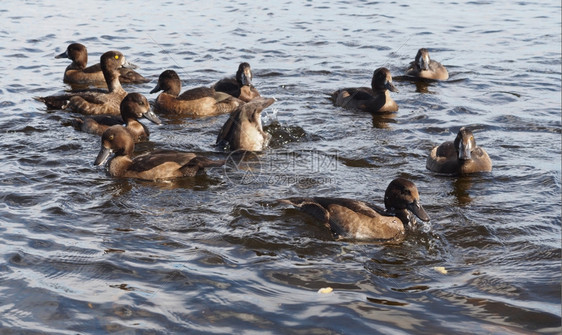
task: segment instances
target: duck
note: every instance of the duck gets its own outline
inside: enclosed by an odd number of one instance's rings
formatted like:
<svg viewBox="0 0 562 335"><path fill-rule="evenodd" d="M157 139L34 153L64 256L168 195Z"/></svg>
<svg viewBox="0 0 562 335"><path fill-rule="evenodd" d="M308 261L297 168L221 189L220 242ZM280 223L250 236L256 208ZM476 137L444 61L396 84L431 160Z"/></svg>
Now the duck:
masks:
<svg viewBox="0 0 562 335"><path fill-rule="evenodd" d="M180 95L181 89L181 81L177 73L173 70L165 70L160 74L156 87L149 92L152 94L161 91L154 104L157 111L164 114L194 116L192 117L212 116L229 113L233 111L244 102L223 92L216 92L213 88L203 87L199 87L188 90L184 92Z"/></svg>
<svg viewBox="0 0 562 335"><path fill-rule="evenodd" d="M258 90L252 84L253 75L251 69L250 64L246 62L240 63L237 71L235 77L223 78L213 85L212 88L220 92L224 92L232 96L236 97L245 102L248 102L255 98L260 97Z"/></svg>
<svg viewBox="0 0 562 335"><path fill-rule="evenodd" d="M339 106L348 109L354 109L374 113L383 113L394 112L398 110L398 104L391 98L389 91L398 92L396 88L392 83L392 77L390 72L386 67L381 67L374 71L371 84L371 88L365 87L339 89L333 92L330 97L335 106Z"/></svg>
<svg viewBox="0 0 562 335"><path fill-rule="evenodd" d="M446 174L461 175L480 172L488 172L492 171L492 162L486 151L482 148L477 146L472 131L466 127L461 127L454 141L445 142L440 145L433 148L426 160L426 168L431 171Z"/></svg>
<svg viewBox="0 0 562 335"><path fill-rule="evenodd" d="M414 61L411 62L409 67L406 71L406 75L426 79L443 81L448 79L449 75L447 69L440 63L431 59L430 58L428 50L425 48L420 48L417 53Z"/></svg>
<svg viewBox="0 0 562 335"><path fill-rule="evenodd" d="M231 113L229 118L222 127L217 138L216 144L224 146L228 143L230 150L261 151L266 147L269 142L271 135L265 132L262 127L261 116L261 112L276 101L274 98L267 98L259 97L238 107L235 111Z"/></svg>
<svg viewBox="0 0 562 335"><path fill-rule="evenodd" d="M68 44L66 51L54 57L57 59L68 58L73 62L66 68L64 73L63 82L72 85L89 85L98 86L105 85L106 83L101 67L100 63L87 67L88 55L87 48L83 44L77 43ZM148 82L151 80L144 77L130 68L122 68L118 70L120 71L119 81L123 84L139 84Z"/></svg>
<svg viewBox="0 0 562 335"><path fill-rule="evenodd" d="M98 115L102 114L109 115L120 115L120 104L127 93L122 87L119 81L120 74L119 69L125 67L135 67L127 61L122 53L118 51L108 51L100 57L101 68L108 87L108 91L102 90L85 90L59 95L35 98L38 100L44 102L49 109L67 109L71 111L88 115Z"/></svg>
<svg viewBox="0 0 562 335"><path fill-rule="evenodd" d="M135 143L148 139L150 134L148 128L137 120L143 117L158 125L163 124L156 114L151 110L150 105L146 97L139 93L129 93L122 101L120 105L121 116L109 116L105 115L95 116L83 119L75 119L75 126L80 130L89 133L101 136L105 130L114 125L125 124L125 128L129 131L132 136Z"/></svg>
<svg viewBox="0 0 562 335"><path fill-rule="evenodd" d="M336 239L355 240L393 240L397 241L403 239L406 233L406 228L416 223L416 217L425 222L431 220L420 203L418 189L412 181L404 178L396 178L390 182L385 192L384 201L385 209L376 206L363 201L344 198L318 197L297 197L278 200L279 202L291 205L317 219L329 228Z"/></svg>
<svg viewBox="0 0 562 335"><path fill-rule="evenodd" d="M107 161L108 172L111 177L131 178L151 181L168 180L184 177L191 177L203 172L205 168L224 166L225 160L212 160L206 157L200 156L194 153L171 150L160 150L140 155L133 158L131 157L134 151L134 141L131 134L126 128L121 125L116 125L108 128L103 134L101 140L101 148L94 162L96 166L104 165Z"/></svg>

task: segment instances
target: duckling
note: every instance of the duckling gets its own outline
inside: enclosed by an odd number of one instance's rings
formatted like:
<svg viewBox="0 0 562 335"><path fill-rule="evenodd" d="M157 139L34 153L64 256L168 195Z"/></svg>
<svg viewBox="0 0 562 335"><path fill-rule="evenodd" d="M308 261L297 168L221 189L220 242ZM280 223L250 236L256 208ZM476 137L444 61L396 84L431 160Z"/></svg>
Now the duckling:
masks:
<svg viewBox="0 0 562 335"><path fill-rule="evenodd" d="M449 76L447 69L443 65L436 61L430 59L428 50L424 48L420 48L417 53L414 61L410 63L410 67L406 71L406 75L427 79L438 80L447 80Z"/></svg>
<svg viewBox="0 0 562 335"><path fill-rule="evenodd" d="M433 148L430 154L427 158L426 164L426 168L435 172L450 174L467 174L479 172L488 172L492 170L492 162L486 151L476 144L472 131L465 127L461 127L453 143L449 141Z"/></svg>
<svg viewBox="0 0 562 335"><path fill-rule="evenodd" d="M213 88L201 87L191 89L179 95L181 90L181 82L179 77L175 71L171 70L166 70L160 74L157 85L150 93L155 93L161 90L163 91L157 98L155 102L155 109L162 113L169 114L193 116L199 117L202 116L211 116L230 113L245 102L221 92L216 92Z"/></svg>
<svg viewBox="0 0 562 335"><path fill-rule="evenodd" d="M162 150L144 154L131 159L134 149L134 141L129 131L124 127L120 125L116 125L109 128L103 133L101 141L101 148L94 162L95 165L103 165L109 158L108 167L108 171L111 176L116 177L133 178L152 181L173 179L188 176L194 176L208 167L217 167L225 164L225 160L212 160L208 158L191 153L171 150ZM109 159L112 153L115 156Z"/></svg>
<svg viewBox="0 0 562 335"><path fill-rule="evenodd" d="M160 126L161 121L150 108L150 105L146 97L139 93L129 93L123 100L120 105L121 116L98 116L82 119L76 119L75 125L82 131L98 135L102 135L105 130L114 125L125 124L125 128L130 132L133 138L134 142L138 142L148 139L150 134L148 128L137 120L143 117Z"/></svg>
<svg viewBox="0 0 562 335"><path fill-rule="evenodd" d="M63 81L66 83L73 85L94 85L96 86L105 85L106 83L101 67L100 63L87 67L88 55L87 49L83 44L77 43L73 43L68 45L67 49L62 53L54 57L58 59L67 58L73 61L65 70ZM122 84L136 84L149 82L150 80L144 77L130 68L119 68L120 73L119 80Z"/></svg>
<svg viewBox="0 0 562 335"><path fill-rule="evenodd" d="M119 79L120 74L118 70L123 67L129 67L134 68L135 66L127 62L123 54L117 51L109 51L100 56L100 63L108 88L108 92L97 90L85 90L77 92L60 95L35 98L38 100L44 102L49 109L67 109L76 112L88 115L97 115L101 114L114 115L120 115L120 104L122 100L127 94L120 84Z"/></svg>
<svg viewBox="0 0 562 335"><path fill-rule="evenodd" d="M224 145L227 141L231 150L261 151L266 147L271 137L271 135L263 131L261 120L261 112L267 107L274 103L276 99L270 98L265 98L259 97L238 107L230 116L221 129L216 141L217 145Z"/></svg>
<svg viewBox="0 0 562 335"><path fill-rule="evenodd" d="M391 98L389 91L398 92L396 88L392 83L392 76L387 68L381 67L374 71L371 84L371 88L365 87L339 89L331 94L331 99L335 106L340 106L349 109L354 109L374 113L394 112L398 110L398 106L395 101Z"/></svg>
<svg viewBox="0 0 562 335"><path fill-rule="evenodd" d="M341 239L364 240L400 240L405 236L406 226L415 224L415 218L412 213L423 221L429 221L430 219L419 201L419 193L414 183L404 178L395 178L388 186L385 192L384 202L386 210L371 204L357 200L342 198L317 197L307 198L299 197L279 200L280 202L292 205L314 217L329 227L336 238Z"/></svg>
<svg viewBox="0 0 562 335"><path fill-rule="evenodd" d="M217 91L224 92L232 96L236 97L245 102L250 101L255 98L260 97L258 90L252 85L252 80L253 76L250 65L246 62L242 62L239 66L234 78L225 78L220 80L211 87Z"/></svg>

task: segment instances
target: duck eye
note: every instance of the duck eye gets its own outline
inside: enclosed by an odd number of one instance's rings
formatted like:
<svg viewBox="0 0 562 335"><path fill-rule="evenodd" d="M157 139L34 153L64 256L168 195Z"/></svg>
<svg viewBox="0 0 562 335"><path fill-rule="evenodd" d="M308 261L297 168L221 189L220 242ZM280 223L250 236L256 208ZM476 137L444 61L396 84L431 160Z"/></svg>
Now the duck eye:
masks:
<svg viewBox="0 0 562 335"><path fill-rule="evenodd" d="M114 135L110 135L109 138L110 142L111 141L114 139Z"/></svg>
<svg viewBox="0 0 562 335"><path fill-rule="evenodd" d="M115 55L114 57L117 61L119 59L119 55Z"/></svg>

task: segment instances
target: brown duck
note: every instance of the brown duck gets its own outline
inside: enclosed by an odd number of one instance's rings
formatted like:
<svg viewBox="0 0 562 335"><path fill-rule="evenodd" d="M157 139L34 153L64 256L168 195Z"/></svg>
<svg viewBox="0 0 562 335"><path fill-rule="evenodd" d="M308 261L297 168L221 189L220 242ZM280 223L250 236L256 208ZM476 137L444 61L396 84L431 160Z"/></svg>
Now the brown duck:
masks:
<svg viewBox="0 0 562 335"><path fill-rule="evenodd" d="M339 106L348 109L354 109L374 113L394 112L398 110L398 106L395 101L391 98L389 91L399 92L392 83L392 77L388 69L382 67L374 71L371 83L371 88L366 87L350 88L340 89L332 93L330 97L335 106Z"/></svg>
<svg viewBox="0 0 562 335"><path fill-rule="evenodd" d="M76 112L88 115L97 115L101 114L112 115L120 115L120 103L127 93L122 87L119 80L120 73L119 69L125 67L133 67L135 66L127 62L123 54L117 51L109 51L100 56L100 62L103 74L107 84L108 91L102 90L86 90L60 95L50 96L37 98L37 100L44 102L49 109L67 109Z"/></svg>
<svg viewBox="0 0 562 335"><path fill-rule="evenodd" d="M231 150L262 151L267 145L271 136L263 130L261 120L261 112L267 107L274 103L276 99L270 98L265 98L259 97L238 107L230 116L221 129L218 135L216 145L224 145L228 144Z"/></svg>
<svg viewBox="0 0 562 335"><path fill-rule="evenodd" d="M105 85L106 83L100 63L87 67L88 57L87 49L83 44L77 43L71 43L64 52L56 56L57 59L64 58L69 58L72 62L65 70L63 80L66 83L73 85L92 85L96 86ZM149 82L150 80L144 77L130 68L119 68L120 73L119 80L122 84L136 84Z"/></svg>
<svg viewBox="0 0 562 335"><path fill-rule="evenodd" d="M462 127L455 138L454 142L449 141L433 148L426 160L426 168L435 172L450 174L467 174L479 172L488 172L492 170L492 162L485 150L478 146L476 144L472 131L466 127Z"/></svg>
<svg viewBox="0 0 562 335"><path fill-rule="evenodd" d="M129 93L123 100L120 105L121 116L96 116L75 120L75 125L79 130L101 136L105 130L114 125L120 125L125 124L125 128L130 132L133 138L134 142L137 142L148 139L150 134L148 128L138 120L141 118L145 118L158 125L161 125L161 120L154 114L146 97L139 93Z"/></svg>
<svg viewBox="0 0 562 335"><path fill-rule="evenodd" d="M336 238L359 240L399 240L403 238L407 227L415 222L414 215L423 221L430 221L429 217L419 202L419 193L414 183L404 178L396 178L388 186L385 193L384 201L386 210L362 201L342 198L313 197L309 198L292 198L279 200L284 203L290 204L311 215L329 227Z"/></svg>
<svg viewBox="0 0 562 335"><path fill-rule="evenodd" d="M157 85L150 93L155 93L162 90L155 102L155 108L159 113L173 115L181 115L197 117L219 115L231 112L244 103L244 102L225 93L217 92L213 88L203 87L194 88L186 91L180 95L181 89L181 82L179 77L174 70L166 70L160 74Z"/></svg>
<svg viewBox="0 0 562 335"><path fill-rule="evenodd" d="M260 97L260 95L258 91L252 84L253 75L249 63L243 61L239 66L234 78L225 78L220 80L211 87L217 91L224 92L241 100L247 102L255 98Z"/></svg>
<svg viewBox="0 0 562 335"><path fill-rule="evenodd" d="M406 71L406 75L416 77L427 79L436 80L447 80L449 76L447 69L440 63L431 59L430 58L428 50L424 48L421 48L416 55L415 60L411 62L409 67Z"/></svg>
<svg viewBox="0 0 562 335"><path fill-rule="evenodd" d="M95 165L103 165L109 158L108 167L108 171L110 175L114 177L135 178L145 180L165 180L189 176L194 176L208 167L215 167L224 165L225 160L214 160L192 153L170 150L161 150L141 155L134 158L131 157L134 150L134 141L129 131L120 125L116 125L109 128L103 133L101 141L101 148L94 162Z"/></svg>

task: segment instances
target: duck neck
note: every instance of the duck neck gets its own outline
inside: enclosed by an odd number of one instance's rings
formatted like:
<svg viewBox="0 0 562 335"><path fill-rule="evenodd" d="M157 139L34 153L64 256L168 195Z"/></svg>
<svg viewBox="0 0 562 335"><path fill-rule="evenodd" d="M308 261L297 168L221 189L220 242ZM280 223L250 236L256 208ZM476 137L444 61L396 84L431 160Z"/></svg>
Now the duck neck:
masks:
<svg viewBox="0 0 562 335"><path fill-rule="evenodd" d="M139 141L144 138L146 138L149 136L149 132L147 127L136 119L137 118L130 118L126 120L125 119L126 127L127 129L132 136L135 141Z"/></svg>
<svg viewBox="0 0 562 335"><path fill-rule="evenodd" d="M392 215L396 217L401 220L401 221L405 227L408 227L415 223L415 219L413 215L406 209L401 209L399 210L390 210L392 211L387 210L387 215Z"/></svg>
<svg viewBox="0 0 562 335"><path fill-rule="evenodd" d="M120 83L119 78L119 73L116 71L103 71L104 76L109 92L117 92L124 91Z"/></svg>
<svg viewBox="0 0 562 335"><path fill-rule="evenodd" d="M173 96L177 98L180 94L181 90L181 82L178 80L177 82L169 83L166 88L163 92Z"/></svg>
<svg viewBox="0 0 562 335"><path fill-rule="evenodd" d="M75 68L80 69L84 69L86 68L88 59L87 54L80 54L74 59L72 65L74 65Z"/></svg>
<svg viewBox="0 0 562 335"><path fill-rule="evenodd" d="M108 164L109 169L109 173L110 175L115 177L119 177L123 176L132 164L132 161L130 157L125 155L120 155L122 156L116 156L112 158Z"/></svg>

